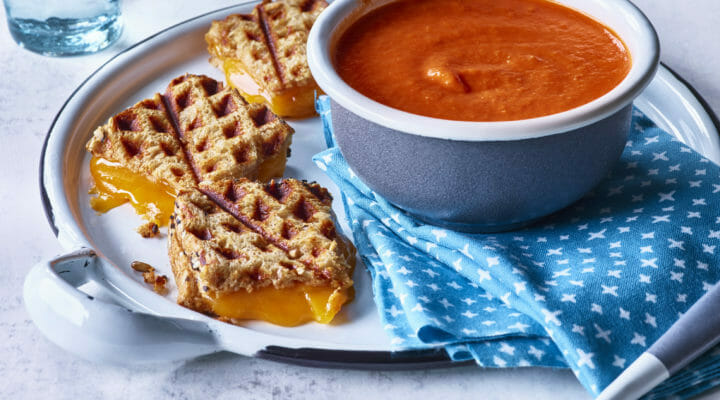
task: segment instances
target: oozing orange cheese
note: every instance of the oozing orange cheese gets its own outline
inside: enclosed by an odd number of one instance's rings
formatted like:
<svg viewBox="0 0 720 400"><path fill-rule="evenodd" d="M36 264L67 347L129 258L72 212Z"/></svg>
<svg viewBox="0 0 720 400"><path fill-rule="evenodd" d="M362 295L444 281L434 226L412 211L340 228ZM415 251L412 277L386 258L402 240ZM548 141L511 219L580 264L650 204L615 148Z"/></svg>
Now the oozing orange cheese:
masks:
<svg viewBox="0 0 720 400"><path fill-rule="evenodd" d="M174 201L176 193L166 184L159 182L153 182L144 176L134 173L126 168L103 159L94 157L90 160L90 171L95 183L89 192L98 196L90 198L90 205L95 211L103 213L123 204L130 202L138 214L147 220L155 223L159 226L166 226L173 211Z"/></svg>
<svg viewBox="0 0 720 400"><path fill-rule="evenodd" d="M225 59L223 62L223 69L225 73L227 82L233 87L238 90L243 97L249 102L254 103L266 103L274 113L282 117L299 118L308 117L314 115L314 108L315 92L322 93L315 83L301 87L291 87L277 94L269 93L258 85L242 62L236 59Z"/></svg>
<svg viewBox="0 0 720 400"><path fill-rule="evenodd" d="M220 296L213 301L213 311L220 316L233 319L246 320L263 320L280 326L296 326L312 321L328 324L340 310L343 304L351 300L353 296L352 288L343 290L324 287L312 287L301 285L296 287L281 289L268 287L250 292L242 290Z"/></svg>
<svg viewBox="0 0 720 400"><path fill-rule="evenodd" d="M270 179L282 177L284 173L288 156L286 152L280 152L263 161L258 167L257 180L261 182L268 182Z"/></svg>
<svg viewBox="0 0 720 400"><path fill-rule="evenodd" d="M123 167L103 159L92 157L90 164L90 171L95 183L89 193L98 196L90 198L90 205L97 212L104 213L125 203L130 202L138 214L148 221L154 222L160 226L166 225L172 212L175 193L170 187L162 183L153 182L141 175L134 173ZM265 181L282 175L285 168L286 154L279 154L268 159L258 167L258 180Z"/></svg>

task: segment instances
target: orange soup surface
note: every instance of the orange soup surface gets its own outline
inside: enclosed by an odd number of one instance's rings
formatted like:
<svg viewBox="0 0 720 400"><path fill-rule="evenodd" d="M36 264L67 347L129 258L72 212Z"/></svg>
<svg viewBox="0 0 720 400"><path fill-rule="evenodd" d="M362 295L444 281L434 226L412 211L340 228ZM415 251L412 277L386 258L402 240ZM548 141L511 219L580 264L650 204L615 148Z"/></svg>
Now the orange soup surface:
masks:
<svg viewBox="0 0 720 400"><path fill-rule="evenodd" d="M631 58L623 42L612 30L584 14L546 0L400 0L378 8L351 24L338 41L335 52L335 67L342 79L359 92L380 103L415 114L445 119L469 121L501 121L525 119L557 113L585 104L603 95L620 83L630 70Z"/></svg>

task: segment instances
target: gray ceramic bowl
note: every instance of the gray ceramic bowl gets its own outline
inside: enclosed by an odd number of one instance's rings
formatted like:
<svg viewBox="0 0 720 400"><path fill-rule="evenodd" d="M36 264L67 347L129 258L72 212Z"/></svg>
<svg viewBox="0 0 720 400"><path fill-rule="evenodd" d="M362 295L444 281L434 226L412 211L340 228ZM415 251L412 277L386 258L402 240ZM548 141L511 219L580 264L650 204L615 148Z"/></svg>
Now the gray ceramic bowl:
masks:
<svg viewBox="0 0 720 400"><path fill-rule="evenodd" d="M333 66L333 50L338 39L347 27L364 14L393 0L360 1L352 0L336 0L321 15L312 29L308 42L308 61L315 80L331 99L333 126L338 145L351 168L369 187L396 205L430 223L466 231L485 232L511 229L556 211L578 200L606 176L623 151L630 125L632 101L652 79L658 65L659 47L657 36L650 22L636 7L626 0L562 0L558 2L590 15L615 31L625 42L632 56L632 68L622 82L607 94L582 106L552 115L524 120L497 122L470 122L443 120L408 113L380 104L355 91L340 78Z"/></svg>

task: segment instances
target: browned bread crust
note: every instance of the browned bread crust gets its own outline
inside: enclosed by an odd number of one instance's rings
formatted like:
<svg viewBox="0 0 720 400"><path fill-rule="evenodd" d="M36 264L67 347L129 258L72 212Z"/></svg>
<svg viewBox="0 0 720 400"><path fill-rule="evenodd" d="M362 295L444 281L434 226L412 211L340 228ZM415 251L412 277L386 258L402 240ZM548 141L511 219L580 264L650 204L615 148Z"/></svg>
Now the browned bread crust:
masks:
<svg viewBox="0 0 720 400"><path fill-rule="evenodd" d="M177 191L196 187L199 181L242 177L265 180L282 175L293 132L292 128L262 104L248 104L233 88L225 88L222 83L205 76L195 75L185 75L172 80L164 95L157 94L110 118L106 124L96 129L85 147L92 155L118 164L155 182L164 182Z"/></svg>
<svg viewBox="0 0 720 400"><path fill-rule="evenodd" d="M223 69L222 59L235 59L241 62L256 83L269 93L277 94L294 87L302 87L312 84L313 80L307 63L306 44L309 31L319 14L329 4L323 0L282 0L273 2L265 1L254 8L250 14L234 14L220 21L214 21L205 37L211 57L211 64Z"/></svg>
<svg viewBox="0 0 720 400"><path fill-rule="evenodd" d="M186 75L174 79L169 85L164 96L193 169L199 182L242 177L264 181L282 175L293 131L291 127L262 104L248 104L234 89L226 88L219 82L204 76ZM277 166L265 167L269 164L277 164Z"/></svg>
<svg viewBox="0 0 720 400"><path fill-rule="evenodd" d="M241 179L224 181L215 185L200 184L212 198L197 190L183 191L177 198L175 210L170 226L169 255L179 291L178 303L199 311L210 312L211 306L210 299L240 290L251 291L270 286L280 289L297 285L320 286L342 289L351 287L355 255L354 247L343 237L335 232L330 205L331 198L322 187L292 179L264 184Z"/></svg>
<svg viewBox="0 0 720 400"><path fill-rule="evenodd" d="M109 119L106 124L97 128L85 148L94 156L121 165L135 173L146 176L152 181L165 183L177 191L189 187L194 187L196 183L171 119L161 96L157 94L150 98L140 102Z"/></svg>

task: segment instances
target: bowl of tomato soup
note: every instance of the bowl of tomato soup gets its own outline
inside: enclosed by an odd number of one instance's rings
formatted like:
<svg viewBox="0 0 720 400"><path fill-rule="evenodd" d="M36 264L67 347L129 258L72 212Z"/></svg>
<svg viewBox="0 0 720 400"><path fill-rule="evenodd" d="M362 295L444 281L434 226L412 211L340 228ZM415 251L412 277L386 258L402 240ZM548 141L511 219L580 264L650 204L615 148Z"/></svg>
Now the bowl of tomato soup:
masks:
<svg viewBox="0 0 720 400"><path fill-rule="evenodd" d="M322 13L311 30L308 42L308 61L315 80L330 99L335 140L354 173L377 193L426 222L465 231L485 232L512 229L568 206L596 186L608 173L624 149L631 116L632 101L647 86L656 71L659 55L658 37L648 19L627 0L336 0Z"/></svg>

